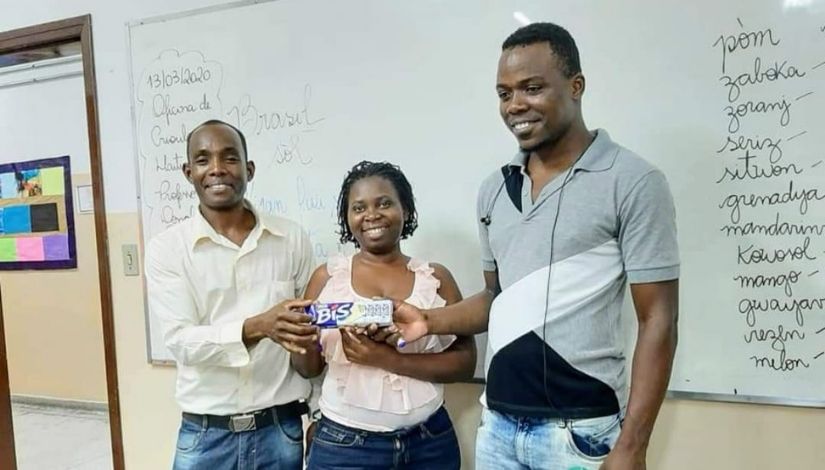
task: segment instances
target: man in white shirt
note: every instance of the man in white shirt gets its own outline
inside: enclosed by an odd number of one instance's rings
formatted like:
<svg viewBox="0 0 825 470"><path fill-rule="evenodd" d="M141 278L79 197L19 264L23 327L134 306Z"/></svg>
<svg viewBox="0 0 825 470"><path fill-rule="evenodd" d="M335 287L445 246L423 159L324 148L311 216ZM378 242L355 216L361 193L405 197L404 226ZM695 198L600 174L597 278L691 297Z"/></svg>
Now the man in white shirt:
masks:
<svg viewBox="0 0 825 470"><path fill-rule="evenodd" d="M195 189L201 204L195 216L168 229L150 242L145 259L149 307L162 324L165 343L178 365L176 397L183 412L173 469L302 469L302 416L306 411L305 398L309 395L310 385L291 365L289 352L301 352L317 344L318 332L300 308L309 304L298 300L315 265L307 233L298 225L286 219L261 216L244 197L247 182L254 177L255 164L247 159L246 139L238 129L221 121L207 121L193 130L186 139L188 160L182 170Z"/></svg>

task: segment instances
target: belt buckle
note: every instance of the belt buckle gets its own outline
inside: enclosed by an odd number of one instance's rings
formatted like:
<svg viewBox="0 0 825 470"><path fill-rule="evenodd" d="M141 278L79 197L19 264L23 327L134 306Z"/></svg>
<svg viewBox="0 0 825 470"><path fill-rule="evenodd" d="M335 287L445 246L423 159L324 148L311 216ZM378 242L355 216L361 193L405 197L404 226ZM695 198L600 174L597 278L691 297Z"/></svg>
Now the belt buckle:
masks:
<svg viewBox="0 0 825 470"><path fill-rule="evenodd" d="M256 430L256 426L255 415L250 413L251 414L246 414L231 416L229 420L228 426L230 431L237 433Z"/></svg>

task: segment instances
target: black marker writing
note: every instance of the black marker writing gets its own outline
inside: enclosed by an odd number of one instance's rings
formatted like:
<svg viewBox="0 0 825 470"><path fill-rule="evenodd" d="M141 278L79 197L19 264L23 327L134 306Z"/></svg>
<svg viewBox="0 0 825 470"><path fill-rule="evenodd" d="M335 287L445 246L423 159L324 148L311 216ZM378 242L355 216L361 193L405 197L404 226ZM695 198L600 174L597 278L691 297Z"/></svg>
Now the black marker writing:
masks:
<svg viewBox="0 0 825 470"><path fill-rule="evenodd" d="M789 297L793 295L793 290L792 286L798 282L801 271L792 270L786 273L775 275L738 275L733 278L734 281L738 281L741 288L783 287L785 295Z"/></svg>
<svg viewBox="0 0 825 470"><path fill-rule="evenodd" d="M720 229L727 237L736 236L766 235L771 236L802 235L809 235L813 234L821 236L825 233L825 224L811 224L793 223L780 220L780 215L777 211L774 221L769 224L761 224L751 221L741 225L725 225Z"/></svg>
<svg viewBox="0 0 825 470"><path fill-rule="evenodd" d="M775 39L773 31L769 28L759 31L743 31L738 34L722 35L713 43L714 47L720 47L722 55L721 60L721 71L725 74L728 54L734 53L739 50L745 50L753 47L776 46L780 44L780 39Z"/></svg>
<svg viewBox="0 0 825 470"><path fill-rule="evenodd" d="M804 313L813 310L821 310L825 304L825 298L783 299L771 298L773 299L742 299L739 303L739 313L745 316L747 325L751 327L755 327L757 320L757 313L761 312L768 313L774 313L793 312L796 324L801 327L805 325L804 318Z"/></svg>
<svg viewBox="0 0 825 470"><path fill-rule="evenodd" d="M723 85L728 91L728 101L732 103L738 99L741 93L742 88L767 82L805 77L806 73L798 70L798 68L792 65L788 66L786 60L781 63L777 61L763 70L761 58L757 57L754 61L752 72L746 72L734 77L727 75L723 75L719 78Z"/></svg>
<svg viewBox="0 0 825 470"><path fill-rule="evenodd" d="M731 181L748 179L753 180L758 179L779 177L789 174L798 175L804 172L792 163L788 165L779 165L769 161L769 168L762 167L751 161L757 156L752 154L747 150L744 156L737 158L745 164L732 169L726 166L721 177L715 182L718 184L724 181Z"/></svg>
<svg viewBox="0 0 825 470"><path fill-rule="evenodd" d="M739 131L741 124L741 119L753 113L764 114L780 111L779 124L784 127L790 123L791 116L790 113L791 104L784 97L780 100L771 102L759 101L749 101L741 103L735 106L731 105L725 107L724 110L729 119L728 128L728 132L732 134Z"/></svg>
<svg viewBox="0 0 825 470"><path fill-rule="evenodd" d="M805 214L808 210L810 202L825 199L825 195L821 194L818 189L804 189L795 190L793 181L790 181L788 191L781 193L775 193L758 195L754 194L729 194L718 207L731 209L730 216L730 222L737 223L741 220L741 210L742 206L748 207L771 206L787 204L799 201L798 209L800 214Z"/></svg>
<svg viewBox="0 0 825 470"><path fill-rule="evenodd" d="M180 124L180 133L174 134L165 134L164 129L157 125L153 126L150 135L152 143L155 147L160 147L166 145L178 145L186 143L187 130L185 124Z"/></svg>
<svg viewBox="0 0 825 470"><path fill-rule="evenodd" d="M737 264L742 264L747 265L764 263L771 264L783 262L787 260L792 261L807 260L812 261L818 259L809 253L811 240L809 236L805 238L802 244L785 248L776 248L772 249L758 248L754 248L753 244L745 248L741 245L738 246L738 251Z"/></svg>
<svg viewBox="0 0 825 470"><path fill-rule="evenodd" d="M748 137L740 135L735 138L729 134L724 144L721 148L717 150L717 154L725 151L732 152L737 152L741 150L750 150L759 151L765 149L769 149L768 157L771 163L778 163L781 159L783 155L783 151L781 147L782 139L762 138L758 136Z"/></svg>

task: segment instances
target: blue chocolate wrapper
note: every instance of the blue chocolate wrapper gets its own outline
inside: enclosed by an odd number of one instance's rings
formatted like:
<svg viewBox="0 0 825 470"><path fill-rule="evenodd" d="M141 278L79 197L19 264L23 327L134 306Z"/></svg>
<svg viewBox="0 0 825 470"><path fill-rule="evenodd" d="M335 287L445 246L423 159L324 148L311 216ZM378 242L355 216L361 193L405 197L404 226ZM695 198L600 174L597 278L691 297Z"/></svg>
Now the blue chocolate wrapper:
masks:
<svg viewBox="0 0 825 470"><path fill-rule="evenodd" d="M388 326L392 324L393 304L391 300L372 300L368 301L321 303L315 303L305 308L306 313L312 317L312 323L322 328L335 328L346 326L364 327L374 324L381 326Z"/></svg>

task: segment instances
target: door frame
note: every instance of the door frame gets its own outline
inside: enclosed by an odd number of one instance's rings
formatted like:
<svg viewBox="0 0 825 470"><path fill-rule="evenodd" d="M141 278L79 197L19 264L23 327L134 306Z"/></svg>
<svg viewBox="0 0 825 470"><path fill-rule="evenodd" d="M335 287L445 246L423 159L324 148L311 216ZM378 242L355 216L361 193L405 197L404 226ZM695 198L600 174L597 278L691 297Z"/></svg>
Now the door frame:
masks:
<svg viewBox="0 0 825 470"><path fill-rule="evenodd" d="M92 38L91 15L85 15L0 33L0 55L22 50L42 47L59 43L79 41L81 45L91 174L99 281L100 300L108 401L109 421L113 466L114 470L124 470L124 464L114 326L111 276L109 264L108 234L104 196L96 81ZM7 362L2 316L2 307L0 303L0 468L16 469Z"/></svg>
<svg viewBox="0 0 825 470"><path fill-rule="evenodd" d="M2 294L0 288L0 468L16 469L16 459L13 435L12 412L10 401L10 393L5 342L5 335L3 321ZM9 436L8 440L5 436Z"/></svg>

